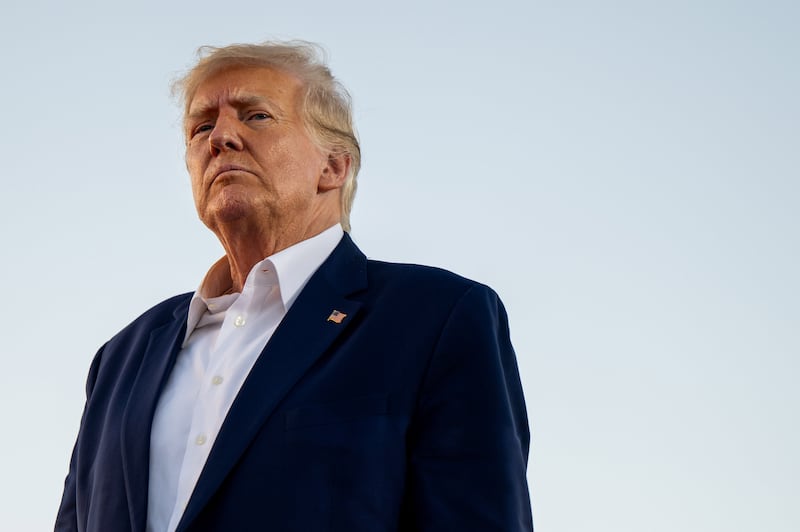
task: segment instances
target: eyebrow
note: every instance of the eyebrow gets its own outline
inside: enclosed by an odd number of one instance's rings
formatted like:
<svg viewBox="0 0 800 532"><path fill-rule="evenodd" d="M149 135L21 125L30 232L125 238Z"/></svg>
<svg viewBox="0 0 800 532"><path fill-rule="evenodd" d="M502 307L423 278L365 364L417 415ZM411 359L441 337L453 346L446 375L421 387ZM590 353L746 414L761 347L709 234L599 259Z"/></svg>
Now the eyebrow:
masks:
<svg viewBox="0 0 800 532"><path fill-rule="evenodd" d="M258 106L266 103L270 107L275 109L279 114L283 114L283 109L275 103L261 96L244 94L228 97L227 102L237 108ZM209 102L210 103L201 104L187 113L184 121L194 120L204 118L212 114L218 107L217 103Z"/></svg>

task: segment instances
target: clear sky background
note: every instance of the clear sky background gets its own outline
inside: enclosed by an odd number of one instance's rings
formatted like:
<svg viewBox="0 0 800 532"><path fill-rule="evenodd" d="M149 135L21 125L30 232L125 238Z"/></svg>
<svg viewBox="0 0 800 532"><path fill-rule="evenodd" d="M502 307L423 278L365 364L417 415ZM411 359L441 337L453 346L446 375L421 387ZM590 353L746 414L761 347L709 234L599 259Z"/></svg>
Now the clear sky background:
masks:
<svg viewBox="0 0 800 532"><path fill-rule="evenodd" d="M353 237L369 257L442 266L493 286L507 304L534 433L529 471L537 532L797 532L800 528L800 415L800 304L800 4L794 0L548 1L435 2L111 1L36 2L3 2L0 24L2 126L0 130L0 273L6 299L0 317L3 370L0 374L0 528L15 531L51 530L83 404L86 372L97 347L141 312L170 295L194 289L222 248L196 218L183 161L178 107L169 97L169 82L192 63L197 46L301 37L325 45L334 71L352 92L365 159L353 216Z"/></svg>

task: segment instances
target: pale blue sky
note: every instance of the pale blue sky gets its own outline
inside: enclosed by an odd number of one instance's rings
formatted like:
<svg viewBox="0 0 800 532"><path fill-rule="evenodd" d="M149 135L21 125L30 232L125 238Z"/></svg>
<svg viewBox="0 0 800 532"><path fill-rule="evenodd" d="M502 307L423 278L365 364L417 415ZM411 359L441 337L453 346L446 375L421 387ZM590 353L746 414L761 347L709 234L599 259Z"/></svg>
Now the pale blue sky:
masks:
<svg viewBox="0 0 800 532"><path fill-rule="evenodd" d="M8 3L0 19L3 119L0 135L2 275L9 303L2 311L3 362L0 509L4 530L33 531L51 529L79 420L87 366L99 345L149 306L175 293L192 290L222 249L196 219L183 163L178 109L169 96L169 81L191 64L198 45L299 37L321 43L329 50L332 68L353 94L365 160L353 217L353 237L371 258L440 265L493 286L507 303L534 435L529 472L537 532L795 532L800 529L799 327L800 269L800 4L792 1L622 1L365 2L142 1L129 4L79 1Z"/></svg>

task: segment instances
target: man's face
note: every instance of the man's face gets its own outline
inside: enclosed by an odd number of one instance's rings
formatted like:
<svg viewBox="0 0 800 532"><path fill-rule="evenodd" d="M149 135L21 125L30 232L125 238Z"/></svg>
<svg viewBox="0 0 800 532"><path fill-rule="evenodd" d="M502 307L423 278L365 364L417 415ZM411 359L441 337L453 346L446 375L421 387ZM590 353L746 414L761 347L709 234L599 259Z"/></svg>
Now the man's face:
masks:
<svg viewBox="0 0 800 532"><path fill-rule="evenodd" d="M258 67L234 67L217 73L201 83L190 103L185 120L186 160L191 179L195 203L200 219L218 235L221 225L242 222L244 227L255 225L275 234L302 234L320 223L327 227L338 221L339 183L331 181L329 156L311 140L301 118L302 85L297 78L280 70Z"/></svg>

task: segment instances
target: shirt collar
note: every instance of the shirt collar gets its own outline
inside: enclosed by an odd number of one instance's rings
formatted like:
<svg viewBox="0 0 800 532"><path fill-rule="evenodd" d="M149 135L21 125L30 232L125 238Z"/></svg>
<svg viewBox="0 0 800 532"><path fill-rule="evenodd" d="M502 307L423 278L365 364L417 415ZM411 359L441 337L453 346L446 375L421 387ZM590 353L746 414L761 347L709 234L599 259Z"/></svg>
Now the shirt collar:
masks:
<svg viewBox="0 0 800 532"><path fill-rule="evenodd" d="M282 301L287 312L310 278L335 248L343 236L343 231L340 225L336 225L311 238L300 242L269 257L265 261L271 262L278 278Z"/></svg>
<svg viewBox="0 0 800 532"><path fill-rule="evenodd" d="M326 230L270 256L253 266L244 284L254 283L254 270L273 268L277 276L280 293L285 312L287 312L312 275L331 253L343 236L343 230L338 223ZM229 263L226 256L224 256L213 264L193 296L190 303L187 321L187 328L184 345L201 318L209 308L209 302L215 298L204 297L208 294L216 294L232 284Z"/></svg>

